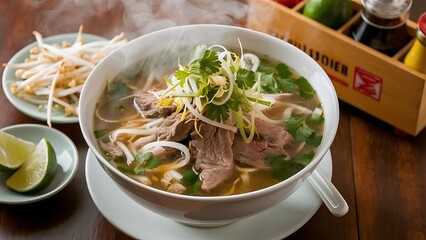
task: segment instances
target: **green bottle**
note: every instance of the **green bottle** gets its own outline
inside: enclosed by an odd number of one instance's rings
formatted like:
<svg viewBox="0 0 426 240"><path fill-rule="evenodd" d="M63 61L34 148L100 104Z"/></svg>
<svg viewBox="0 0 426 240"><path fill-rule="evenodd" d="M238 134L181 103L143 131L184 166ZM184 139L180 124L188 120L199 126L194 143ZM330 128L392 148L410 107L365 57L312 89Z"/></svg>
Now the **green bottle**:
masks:
<svg viewBox="0 0 426 240"><path fill-rule="evenodd" d="M333 29L337 29L341 26L353 16L353 8L351 0L308 0L305 5L303 9L303 14L308 17L321 23Z"/></svg>

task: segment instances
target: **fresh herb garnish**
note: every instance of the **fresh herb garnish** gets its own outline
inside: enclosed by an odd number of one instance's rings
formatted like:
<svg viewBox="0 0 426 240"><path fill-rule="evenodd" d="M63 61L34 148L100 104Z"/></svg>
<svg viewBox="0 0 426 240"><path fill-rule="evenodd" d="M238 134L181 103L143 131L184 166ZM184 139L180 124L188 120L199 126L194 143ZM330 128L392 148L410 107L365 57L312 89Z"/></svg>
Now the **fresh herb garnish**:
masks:
<svg viewBox="0 0 426 240"><path fill-rule="evenodd" d="M266 65L262 67L257 70L261 73L261 83L262 91L266 93L289 93L293 92L297 90L297 86L293 77L292 73L287 65L279 62L276 66L271 65L271 63L261 63Z"/></svg>
<svg viewBox="0 0 426 240"><path fill-rule="evenodd" d="M185 194L190 195L196 195L201 190L201 186L202 182L197 173L192 170L192 168L188 168L187 170L182 173L181 183L182 181L182 183L186 188Z"/></svg>
<svg viewBox="0 0 426 240"><path fill-rule="evenodd" d="M321 136L316 136L316 133L314 133L310 135L306 140L306 144L311 145L315 147L318 147L320 144L322 140L322 136L320 135Z"/></svg>
<svg viewBox="0 0 426 240"><path fill-rule="evenodd" d="M298 87L299 94L303 97L307 99L310 99L315 96L315 91L307 80L307 79L301 76L296 80L294 81L295 83Z"/></svg>
<svg viewBox="0 0 426 240"><path fill-rule="evenodd" d="M272 171L272 176L276 179L280 181L282 181L290 177L302 169L304 166L296 162L289 160L287 160L285 155L279 155L277 156L270 156L265 159L266 163L271 167Z"/></svg>
<svg viewBox="0 0 426 240"><path fill-rule="evenodd" d="M237 71L236 82L237 86L242 89L246 89L245 90L249 89L254 85L256 81L255 78L255 74L253 71L246 69L241 68Z"/></svg>
<svg viewBox="0 0 426 240"><path fill-rule="evenodd" d="M279 63L274 66L268 62L261 62L267 66L260 67L258 71L262 74L261 81L262 91L266 93L288 93L297 92L303 97L307 99L311 99L315 95L315 91L307 80L303 76L298 77L294 76L292 71L289 66L283 63Z"/></svg>
<svg viewBox="0 0 426 240"><path fill-rule="evenodd" d="M140 152L136 154L134 163L133 170L135 174L142 174L144 173L146 169L152 169L160 165L161 165L162 161L154 156L152 152L148 152L142 153Z"/></svg>
<svg viewBox="0 0 426 240"><path fill-rule="evenodd" d="M278 63L275 68L276 68L276 70L281 79L291 79L293 75L292 71L290 70L289 66L283 63Z"/></svg>
<svg viewBox="0 0 426 240"><path fill-rule="evenodd" d="M152 152L148 152L142 153L141 152L136 154L135 159L130 165L124 164L117 165L117 169L124 173L138 174L142 174L144 173L146 169L152 169L160 165L161 165L162 161L154 156Z"/></svg>
<svg viewBox="0 0 426 240"><path fill-rule="evenodd" d="M210 119L214 120L218 122L222 122L226 121L229 117L229 107L226 105L216 105L212 103L210 103L206 105L204 109L205 109L204 115Z"/></svg>
<svg viewBox="0 0 426 240"><path fill-rule="evenodd" d="M314 157L315 153L314 151L310 151L310 152L303 154L297 155L291 160L293 161L304 166L308 165Z"/></svg>
<svg viewBox="0 0 426 240"><path fill-rule="evenodd" d="M305 141L314 131L314 129L307 125L304 117L305 116L292 114L292 115L286 122L286 128L289 133L297 140L301 141Z"/></svg>
<svg viewBox="0 0 426 240"><path fill-rule="evenodd" d="M203 57L199 60L200 69L203 73L207 75L211 75L219 71L221 64L219 60L216 52L211 50L206 50L204 53Z"/></svg>
<svg viewBox="0 0 426 240"><path fill-rule="evenodd" d="M315 111L311 114L306 116L293 114L285 123L286 129L296 140L301 141L306 141L306 144L311 145L315 147L319 146L322 140L322 136L317 134L315 131L318 125L323 124L324 118L321 110L319 111Z"/></svg>
<svg viewBox="0 0 426 240"><path fill-rule="evenodd" d="M290 177L305 167L313 158L315 154L314 150L304 154L297 155L291 160L286 159L286 156L282 154L277 156L269 156L265 158L265 162L271 167L272 171L272 175L276 180L282 181Z"/></svg>

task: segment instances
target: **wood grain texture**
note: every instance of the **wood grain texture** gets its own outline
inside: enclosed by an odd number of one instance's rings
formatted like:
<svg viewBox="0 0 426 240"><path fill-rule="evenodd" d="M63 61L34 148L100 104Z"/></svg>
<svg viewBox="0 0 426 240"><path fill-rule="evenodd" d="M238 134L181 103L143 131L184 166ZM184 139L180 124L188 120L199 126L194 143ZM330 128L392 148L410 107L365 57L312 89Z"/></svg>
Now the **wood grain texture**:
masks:
<svg viewBox="0 0 426 240"><path fill-rule="evenodd" d="M358 130L353 132L354 152L354 170L357 199L357 206L359 221L359 234L362 239L426 239L426 210L425 206L426 200L426 178L424 172L426 168L425 133L415 138L409 137L402 138L394 135L390 127L376 120L363 116L352 116L353 129Z"/></svg>
<svg viewBox="0 0 426 240"><path fill-rule="evenodd" d="M422 131L418 136L401 138L394 134L392 127L342 102L339 127L334 143L331 148L333 160L333 182L348 202L350 208L348 214L340 218L333 217L324 206L301 228L288 238L293 239L426 239L426 131ZM29 239L132 239L108 222L97 209L92 200L87 189L84 169L87 149L78 124L54 124L54 127L68 135L75 143L79 152L79 164L78 171L74 179L63 191L48 199L36 203L19 206L0 204L0 240ZM12 1L0 0L0 63L6 62L21 48L34 41L32 30L38 30L46 36L68 32L75 32L82 23L85 27L85 32L111 37L119 33L122 22L121 5L117 4L105 12L100 12L91 18L75 19L72 13L82 9L67 9L63 18L43 18L54 5L54 0L36 1ZM1 90L0 97L0 128L21 123L45 123L25 116L11 105ZM37 7L27 3L38 3Z"/></svg>

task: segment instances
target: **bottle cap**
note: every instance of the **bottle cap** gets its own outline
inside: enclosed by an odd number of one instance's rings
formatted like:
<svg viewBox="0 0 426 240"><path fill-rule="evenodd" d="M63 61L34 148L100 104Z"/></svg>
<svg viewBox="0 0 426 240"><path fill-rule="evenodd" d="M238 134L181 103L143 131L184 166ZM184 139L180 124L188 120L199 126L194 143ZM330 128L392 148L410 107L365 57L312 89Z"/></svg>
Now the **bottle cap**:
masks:
<svg viewBox="0 0 426 240"><path fill-rule="evenodd" d="M406 16L408 17L409 12L412 5L412 0L362 0L361 4L367 11L376 16L385 19L389 19L398 18L402 16Z"/></svg>
<svg viewBox="0 0 426 240"><path fill-rule="evenodd" d="M407 21L409 17L409 14L412 3L412 0L361 0L362 7L361 16L364 21L373 26L377 28L384 29L392 29L397 28L404 25Z"/></svg>
<svg viewBox="0 0 426 240"><path fill-rule="evenodd" d="M422 33L426 35L426 12L424 13L419 17L418 22L418 27Z"/></svg>

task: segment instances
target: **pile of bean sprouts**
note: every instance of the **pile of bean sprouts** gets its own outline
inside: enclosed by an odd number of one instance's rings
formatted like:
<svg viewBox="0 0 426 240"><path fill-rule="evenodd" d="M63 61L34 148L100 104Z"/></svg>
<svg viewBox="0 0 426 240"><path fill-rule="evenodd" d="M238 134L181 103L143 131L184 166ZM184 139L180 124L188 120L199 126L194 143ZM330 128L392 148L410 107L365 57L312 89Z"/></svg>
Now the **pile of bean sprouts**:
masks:
<svg viewBox="0 0 426 240"><path fill-rule="evenodd" d="M37 45L30 49L29 57L22 63L8 63L3 66L16 69L15 74L17 81L13 80L10 87L12 93L24 100L39 106L39 110L47 110L47 124L51 128L52 114L52 109L58 109L63 111L65 116L77 116L78 110L79 96L85 81L89 74L98 63L107 55L114 50L126 43L127 41L123 34L118 35L110 40L105 40L90 42L86 43L83 34L83 27L81 26L74 43L64 41L60 43L51 44L45 43L41 34L35 31L33 33L36 39Z"/></svg>

